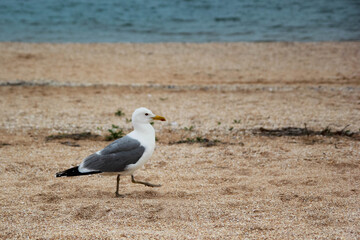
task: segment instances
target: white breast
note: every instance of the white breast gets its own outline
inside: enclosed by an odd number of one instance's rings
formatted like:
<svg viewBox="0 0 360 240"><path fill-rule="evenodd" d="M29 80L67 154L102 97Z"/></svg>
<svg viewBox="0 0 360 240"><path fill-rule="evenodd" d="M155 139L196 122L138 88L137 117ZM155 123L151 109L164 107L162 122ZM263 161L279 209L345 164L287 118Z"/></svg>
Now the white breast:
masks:
<svg viewBox="0 0 360 240"><path fill-rule="evenodd" d="M153 153L155 148L155 132L153 128L150 124L145 124L141 129L137 129L130 133L129 134L128 136L135 139L139 141L141 145L145 148L145 150L142 156L135 164L131 164L127 166L125 172L121 173L124 175L130 175L136 170L140 168L149 160Z"/></svg>

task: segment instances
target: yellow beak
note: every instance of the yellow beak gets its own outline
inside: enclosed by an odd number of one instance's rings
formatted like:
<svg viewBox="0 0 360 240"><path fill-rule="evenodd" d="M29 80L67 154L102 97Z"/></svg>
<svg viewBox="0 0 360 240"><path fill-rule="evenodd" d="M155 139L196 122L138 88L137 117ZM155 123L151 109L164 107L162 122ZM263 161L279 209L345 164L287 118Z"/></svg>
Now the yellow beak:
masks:
<svg viewBox="0 0 360 240"><path fill-rule="evenodd" d="M154 120L166 121L166 119L164 117L156 115L157 116L153 117L153 121Z"/></svg>

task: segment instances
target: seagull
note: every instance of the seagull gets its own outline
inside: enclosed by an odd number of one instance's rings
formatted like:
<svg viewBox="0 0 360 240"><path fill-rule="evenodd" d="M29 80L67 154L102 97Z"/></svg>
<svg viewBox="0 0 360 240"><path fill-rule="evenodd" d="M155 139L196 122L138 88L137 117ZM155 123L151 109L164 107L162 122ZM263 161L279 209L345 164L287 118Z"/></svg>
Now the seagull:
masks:
<svg viewBox="0 0 360 240"><path fill-rule="evenodd" d="M164 117L153 114L149 109L142 107L137 109L136 109L132 115L132 123L134 130L122 138L116 140L101 150L86 157L78 166L56 173L56 177L70 177L75 176L96 174L117 175L116 197L122 197L124 196L119 194L119 186L120 176L127 175L131 175L132 183L141 184L151 187L160 187L160 185L134 180L133 172L140 168L149 160L153 153L155 148L155 131L153 127L150 123L154 120L167 121Z"/></svg>

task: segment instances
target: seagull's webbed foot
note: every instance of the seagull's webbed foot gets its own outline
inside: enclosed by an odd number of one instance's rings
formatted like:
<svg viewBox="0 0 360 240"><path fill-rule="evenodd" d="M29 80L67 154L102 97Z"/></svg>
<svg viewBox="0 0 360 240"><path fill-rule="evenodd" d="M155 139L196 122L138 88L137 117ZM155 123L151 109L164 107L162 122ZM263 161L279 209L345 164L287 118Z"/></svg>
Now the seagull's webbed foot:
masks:
<svg viewBox="0 0 360 240"><path fill-rule="evenodd" d="M146 182L140 181L135 180L133 175L131 175L131 179L132 183L141 184L142 184L149 187L161 187L161 185L159 184L154 184Z"/></svg>
<svg viewBox="0 0 360 240"><path fill-rule="evenodd" d="M125 196L126 195L120 194L117 192L115 192L115 197L118 198L124 198Z"/></svg>
<svg viewBox="0 0 360 240"><path fill-rule="evenodd" d="M121 198L125 197L125 195L119 194L119 188L120 174L118 174L117 177L117 183L115 195L117 197L121 197Z"/></svg>

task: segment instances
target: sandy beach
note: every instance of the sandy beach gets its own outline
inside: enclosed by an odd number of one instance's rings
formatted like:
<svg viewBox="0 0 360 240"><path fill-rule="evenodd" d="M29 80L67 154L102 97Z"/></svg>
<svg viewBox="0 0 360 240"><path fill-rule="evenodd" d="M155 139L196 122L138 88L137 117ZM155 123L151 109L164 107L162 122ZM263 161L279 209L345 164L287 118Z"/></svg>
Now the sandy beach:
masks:
<svg viewBox="0 0 360 240"><path fill-rule="evenodd" d="M175 43L151 44L58 44L0 43L0 239L272 239L360 239L360 42L330 43L226 43L188 44ZM109 144L104 138L113 124L118 125L126 134L132 130L129 120L134 109L141 106L147 107L155 113L166 117L167 122L155 122L157 146L153 156L144 168L135 173L137 179L163 184L161 188L151 188L131 183L130 177L122 177L119 190L125 197L115 199L116 176L85 176L73 178L55 178L55 173L80 163L83 158ZM114 114L119 110L125 114L119 117Z"/></svg>

